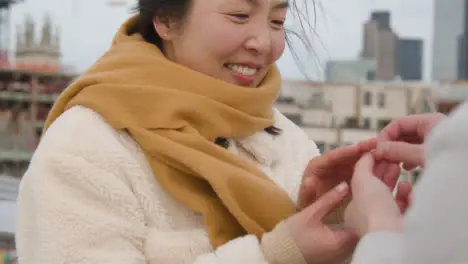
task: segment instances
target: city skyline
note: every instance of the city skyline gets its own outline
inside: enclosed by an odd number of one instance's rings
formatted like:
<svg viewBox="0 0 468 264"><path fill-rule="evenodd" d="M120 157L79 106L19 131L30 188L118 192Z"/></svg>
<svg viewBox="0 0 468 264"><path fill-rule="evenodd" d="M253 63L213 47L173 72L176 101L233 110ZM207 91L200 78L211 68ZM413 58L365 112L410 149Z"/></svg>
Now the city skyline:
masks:
<svg viewBox="0 0 468 264"><path fill-rule="evenodd" d="M310 77L321 80L326 61L332 59L344 59L355 58L361 50L362 30L362 24L369 18L369 13L375 10L389 10L392 14L392 26L401 37L408 37L422 38L425 43L425 53L424 60L425 76L427 80L430 61L429 52L431 48L432 16L432 5L428 5L426 0L415 0L410 2L402 0L362 0L350 2L343 0L332 0L328 1L317 1L317 21L316 28L317 36L314 36L314 48L312 56L302 56L304 52L301 46L295 45L297 51L305 61L301 60ZM129 17L128 8L108 8L105 1L75 0L42 0L40 4L38 1L28 1L15 7L12 13L12 27L23 23L25 15L29 13L38 24L42 23L46 13L50 13L54 23L59 24L61 31L63 60L65 64L74 65L78 71L84 70L88 67L100 56L104 53L110 43L115 32L125 18ZM278 64L286 79L304 79L290 52L286 51Z"/></svg>

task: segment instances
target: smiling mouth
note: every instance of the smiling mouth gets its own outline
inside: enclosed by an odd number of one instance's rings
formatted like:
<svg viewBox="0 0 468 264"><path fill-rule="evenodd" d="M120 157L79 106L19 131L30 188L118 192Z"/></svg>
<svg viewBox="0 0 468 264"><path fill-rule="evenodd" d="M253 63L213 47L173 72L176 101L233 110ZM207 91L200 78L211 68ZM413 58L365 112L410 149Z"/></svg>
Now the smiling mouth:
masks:
<svg viewBox="0 0 468 264"><path fill-rule="evenodd" d="M228 63L230 64L225 64L225 67L236 73L246 76L251 77L255 75L258 71L258 69L257 68L253 68L243 65L238 64L234 64Z"/></svg>

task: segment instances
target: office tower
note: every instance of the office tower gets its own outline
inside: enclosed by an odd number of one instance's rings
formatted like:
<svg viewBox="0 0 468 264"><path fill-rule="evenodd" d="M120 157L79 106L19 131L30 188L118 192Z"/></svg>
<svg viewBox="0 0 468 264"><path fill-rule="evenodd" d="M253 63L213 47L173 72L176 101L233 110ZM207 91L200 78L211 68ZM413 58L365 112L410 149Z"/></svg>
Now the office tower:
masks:
<svg viewBox="0 0 468 264"><path fill-rule="evenodd" d="M397 60L397 47L398 37L392 30L390 24L390 13L385 11L380 11L378 12L373 12L369 21L365 23L363 29L364 29L363 48L361 55L362 59L370 60L373 59L377 61L376 79L381 80L391 80L395 78L397 74L398 65Z"/></svg>
<svg viewBox="0 0 468 264"><path fill-rule="evenodd" d="M400 39L398 42L398 66L399 71L398 73L402 80L414 81L418 80L422 80L422 74L423 52L423 41L420 39Z"/></svg>
<svg viewBox="0 0 468 264"><path fill-rule="evenodd" d="M468 0L465 0L464 13L464 29L462 34L460 35L458 43L458 57L459 61L458 66L458 79L463 80L468 80Z"/></svg>
<svg viewBox="0 0 468 264"><path fill-rule="evenodd" d="M460 53L459 49L460 37L462 35L464 26L464 12L466 0L434 0L434 21L432 61L432 79L436 81L452 81L458 78L459 59Z"/></svg>

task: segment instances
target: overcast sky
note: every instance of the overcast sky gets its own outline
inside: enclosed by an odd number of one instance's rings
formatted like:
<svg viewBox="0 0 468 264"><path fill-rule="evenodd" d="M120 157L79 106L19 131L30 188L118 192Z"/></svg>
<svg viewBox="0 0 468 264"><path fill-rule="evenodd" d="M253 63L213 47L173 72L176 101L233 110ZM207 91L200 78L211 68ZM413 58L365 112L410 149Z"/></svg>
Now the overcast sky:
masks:
<svg viewBox="0 0 468 264"><path fill-rule="evenodd" d="M430 61L433 18L432 0L315 0L319 1L315 28L317 36L313 36L315 56L307 58L302 56L308 76L315 78L321 78L323 67L328 59L354 59L361 49L362 35L362 24L369 19L370 12L374 10L388 10L392 12L392 27L399 36L422 38L425 42L424 72L427 80ZM63 58L63 62L74 67L79 71L86 69L107 49L115 32L120 25L129 15L128 9L137 0L126 0L129 4L125 7L110 7L106 4L111 0L25 0L25 3L19 4L14 7L12 13L12 23L15 29L16 25L23 24L26 14L31 15L35 21L41 25L47 13L51 15L54 24L58 24L60 28ZM298 69L295 62L290 53L286 52L280 60L279 65L285 78L304 79L303 75Z"/></svg>

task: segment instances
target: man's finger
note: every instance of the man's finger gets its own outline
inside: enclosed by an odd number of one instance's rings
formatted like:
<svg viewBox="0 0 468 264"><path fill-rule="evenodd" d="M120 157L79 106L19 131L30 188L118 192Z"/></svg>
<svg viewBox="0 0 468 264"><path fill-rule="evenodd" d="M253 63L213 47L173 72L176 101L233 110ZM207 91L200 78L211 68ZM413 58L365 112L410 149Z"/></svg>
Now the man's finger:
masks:
<svg viewBox="0 0 468 264"><path fill-rule="evenodd" d="M394 141L399 140L400 136L405 135L417 136L423 139L427 133L438 123L445 118L445 115L438 113L429 114L411 115L396 119L391 122L380 132L377 138L380 141Z"/></svg>
<svg viewBox="0 0 468 264"><path fill-rule="evenodd" d="M360 190L362 181L366 179L365 178L370 176L375 177L374 173L375 161L372 155L373 154L368 153L364 155L363 155L356 164L354 168L354 172L351 181L351 187L352 191L355 190Z"/></svg>
<svg viewBox="0 0 468 264"><path fill-rule="evenodd" d="M409 163L408 164L404 163L403 164L402 166L404 170L409 171L410 171L417 168L418 166L419 168L419 164Z"/></svg>
<svg viewBox="0 0 468 264"><path fill-rule="evenodd" d="M319 219L321 220L327 215L335 209L339 207L349 192L349 187L347 183L343 182L323 195L311 206L307 209L309 215L315 219Z"/></svg>
<svg viewBox="0 0 468 264"><path fill-rule="evenodd" d="M403 162L407 166L423 166L424 162L423 155L423 146L410 144L403 142L380 142L377 146L376 150L373 152L373 156L378 160L382 160L383 159L395 163L399 163Z"/></svg>
<svg viewBox="0 0 468 264"><path fill-rule="evenodd" d="M354 170L356 172L360 172L357 174L361 175L364 172L371 174L373 174L373 169L375 165L375 162L373 156L370 154L366 154L362 156L356 164Z"/></svg>
<svg viewBox="0 0 468 264"><path fill-rule="evenodd" d="M401 213L405 213L408 208L411 204L412 185L408 182L400 182L398 185L396 194L395 199L400 209Z"/></svg>
<svg viewBox="0 0 468 264"><path fill-rule="evenodd" d="M389 161L383 160L374 165L374 171L373 171L375 176L380 179L383 180L387 172L390 165Z"/></svg>
<svg viewBox="0 0 468 264"><path fill-rule="evenodd" d="M394 190L396 186L398 180L401 173L401 169L398 163L393 163L388 166L387 170L384 174L383 179L384 183L388 186L390 190Z"/></svg>

